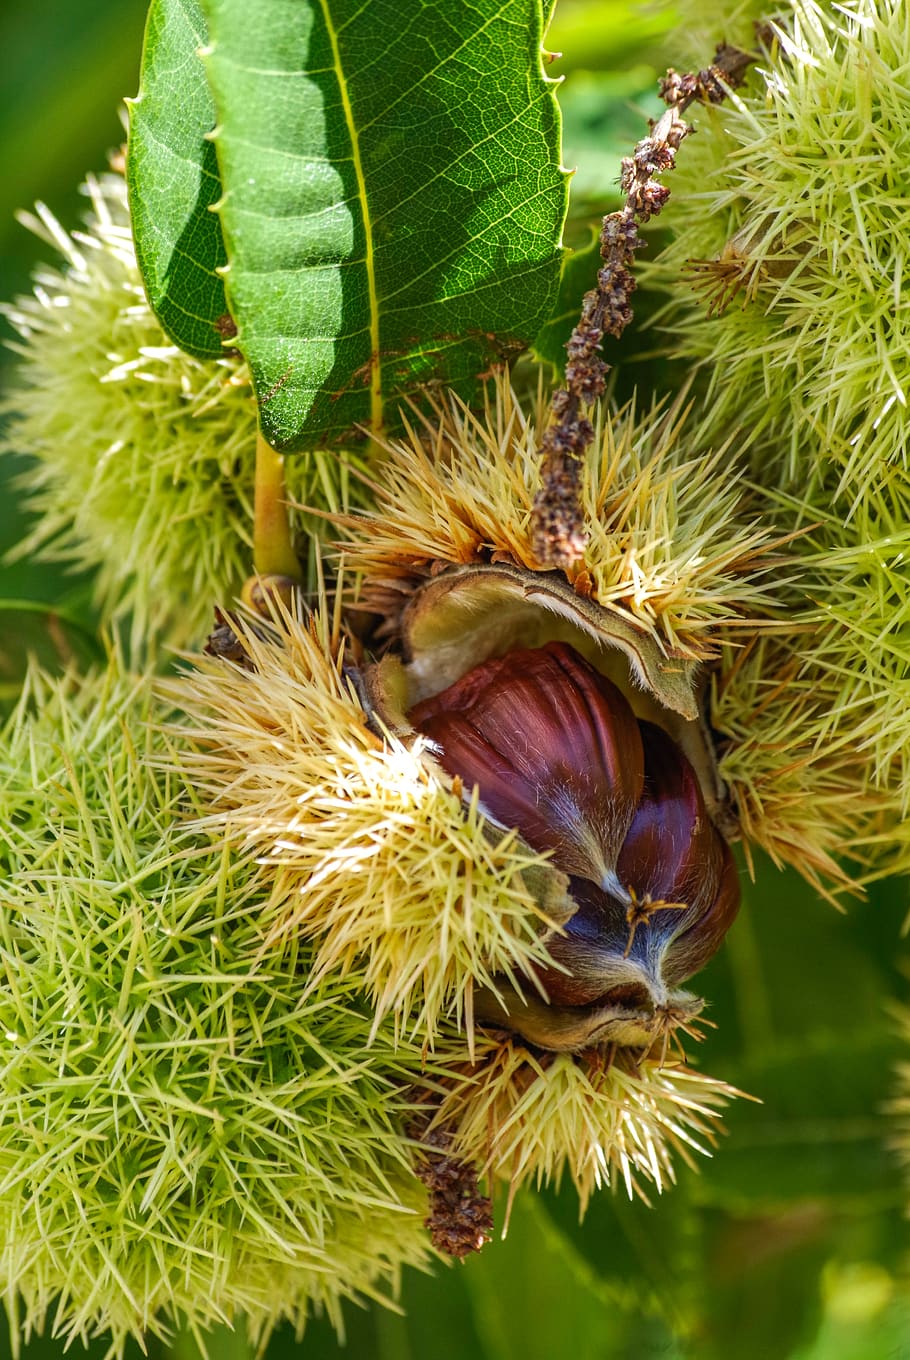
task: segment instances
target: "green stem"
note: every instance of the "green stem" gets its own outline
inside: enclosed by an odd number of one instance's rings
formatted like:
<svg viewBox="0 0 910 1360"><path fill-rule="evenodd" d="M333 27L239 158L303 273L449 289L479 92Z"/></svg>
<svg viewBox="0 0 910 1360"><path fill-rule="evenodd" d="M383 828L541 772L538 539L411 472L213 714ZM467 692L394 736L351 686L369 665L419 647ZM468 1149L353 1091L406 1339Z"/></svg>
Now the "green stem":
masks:
<svg viewBox="0 0 910 1360"><path fill-rule="evenodd" d="M297 581L302 581L299 563L293 547L288 510L283 458L259 433L257 437L255 475L254 521L254 567L258 575L282 575Z"/></svg>

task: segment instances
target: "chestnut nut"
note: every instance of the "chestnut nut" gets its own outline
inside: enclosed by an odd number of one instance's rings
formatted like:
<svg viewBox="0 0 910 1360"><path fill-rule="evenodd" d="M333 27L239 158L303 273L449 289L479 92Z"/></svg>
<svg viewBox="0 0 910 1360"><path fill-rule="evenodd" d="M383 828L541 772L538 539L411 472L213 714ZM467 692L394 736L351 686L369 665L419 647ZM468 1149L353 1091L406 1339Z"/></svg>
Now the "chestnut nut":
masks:
<svg viewBox="0 0 910 1360"><path fill-rule="evenodd" d="M622 691L563 641L540 647L516 650L478 665L446 689L412 708L409 721L430 740L432 753L450 775L460 777L467 791L477 786L482 810L493 822L517 830L532 849L549 852L553 866L567 873L576 911L546 942L555 966L539 970L536 979L547 1001L508 989L508 1018L498 997L480 997L476 1013L484 1021L510 1026L541 1047L572 1049L603 1041L645 1047L676 1020L700 1009L696 997L672 989L699 970L716 952L739 907L739 882L730 849L709 817L696 773L676 743L657 723L638 719Z"/></svg>

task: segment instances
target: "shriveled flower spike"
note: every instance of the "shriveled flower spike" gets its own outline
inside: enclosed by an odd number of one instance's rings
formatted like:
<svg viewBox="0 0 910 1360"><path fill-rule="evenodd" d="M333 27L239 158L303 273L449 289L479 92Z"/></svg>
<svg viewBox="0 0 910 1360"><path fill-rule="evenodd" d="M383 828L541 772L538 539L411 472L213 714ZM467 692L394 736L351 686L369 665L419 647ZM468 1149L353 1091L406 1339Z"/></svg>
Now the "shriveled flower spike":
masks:
<svg viewBox="0 0 910 1360"><path fill-rule="evenodd" d="M636 251L644 245L637 227L660 213L671 192L660 180L665 172L674 168L680 144L693 130L681 116L693 102L718 103L739 83L753 58L740 50L720 45L709 68L683 75L671 69L660 83L660 95L668 107L621 165L620 186L627 199L621 209L604 217L600 235L600 264L595 285L584 297L580 319L566 345L564 383L551 396L551 419L541 440L540 484L532 506L532 538L535 554L542 564L571 570L584 556L587 529L581 496L582 460L595 435L590 409L605 395L608 366L599 355L605 334L620 338L633 316L630 299L636 285L631 273Z"/></svg>

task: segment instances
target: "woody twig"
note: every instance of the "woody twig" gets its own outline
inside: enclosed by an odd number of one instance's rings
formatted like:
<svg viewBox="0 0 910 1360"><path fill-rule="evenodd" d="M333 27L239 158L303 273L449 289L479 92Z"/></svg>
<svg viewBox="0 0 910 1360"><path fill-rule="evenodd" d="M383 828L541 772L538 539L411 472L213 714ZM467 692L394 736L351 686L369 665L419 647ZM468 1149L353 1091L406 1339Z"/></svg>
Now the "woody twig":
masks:
<svg viewBox="0 0 910 1360"><path fill-rule="evenodd" d="M604 217L600 240L603 264L598 273L597 286L584 296L580 319L568 342L564 386L553 393L551 408L552 421L542 440L541 484L532 509L533 552L541 564L569 570L582 560L586 539L581 491L583 458L594 437L594 426L585 412L604 392L608 366L600 356L602 338L608 334L620 338L633 316L630 299L636 285L630 271L635 251L644 245L637 228L661 211L671 192L657 177L674 167L678 148L693 128L681 117L692 102L720 104L729 89L740 84L754 56L722 44L710 67L697 73L681 75L671 69L660 83L660 94L668 108L622 164L620 183L627 200L620 210Z"/></svg>

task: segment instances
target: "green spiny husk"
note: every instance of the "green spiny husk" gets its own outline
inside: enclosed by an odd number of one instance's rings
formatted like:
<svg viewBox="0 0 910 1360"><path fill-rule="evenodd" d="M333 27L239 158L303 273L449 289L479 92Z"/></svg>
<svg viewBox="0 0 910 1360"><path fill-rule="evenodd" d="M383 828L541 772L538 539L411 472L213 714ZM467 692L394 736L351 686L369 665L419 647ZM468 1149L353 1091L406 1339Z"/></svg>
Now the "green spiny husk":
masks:
<svg viewBox="0 0 910 1360"><path fill-rule="evenodd" d="M309 956L297 939L265 945L263 884L258 870L217 840L191 842L179 827L195 805L186 781L151 768L164 743L152 725L148 681L129 677L117 664L95 677L49 682L35 675L3 735L0 786L0 863L2 870L0 1025L4 1050L0 1088L0 1225L2 1286L25 1337L51 1319L59 1335L83 1338L108 1330L115 1355L128 1335L166 1332L179 1317L200 1328L245 1314L253 1338L264 1338L282 1318L301 1328L309 1310L326 1310L337 1325L341 1299L395 1290L402 1263L426 1262L425 1194L412 1174L403 1123L414 1107L404 1091L424 1070L419 1044L395 1043L360 1000L355 979L306 988Z"/></svg>
<svg viewBox="0 0 910 1360"><path fill-rule="evenodd" d="M36 522L15 549L16 558L32 557L95 573L95 599L104 620L131 618L133 642L144 643L149 632L176 646L203 639L211 622L212 601L234 596L252 568L253 490L257 417L247 369L229 348L219 360L199 360L183 353L167 339L145 298L135 256L122 177L112 173L86 181L91 206L84 230L68 234L43 205L23 222L62 257L60 267L37 270L34 293L2 308L18 338L11 344L19 359L3 408L8 418L0 453L29 455L17 483ZM347 463L318 453L288 463L289 492L302 502L337 510L348 504L351 485ZM312 532L314 521L294 516L297 533ZM313 570L313 554L302 537L302 553Z"/></svg>

